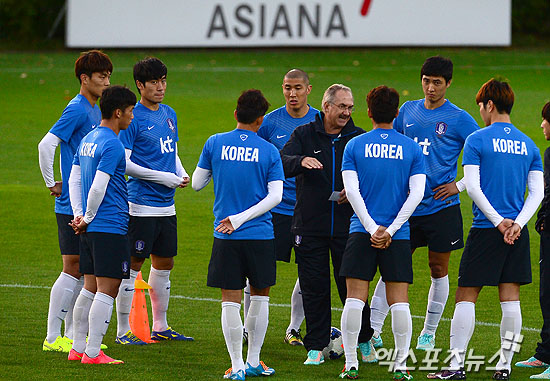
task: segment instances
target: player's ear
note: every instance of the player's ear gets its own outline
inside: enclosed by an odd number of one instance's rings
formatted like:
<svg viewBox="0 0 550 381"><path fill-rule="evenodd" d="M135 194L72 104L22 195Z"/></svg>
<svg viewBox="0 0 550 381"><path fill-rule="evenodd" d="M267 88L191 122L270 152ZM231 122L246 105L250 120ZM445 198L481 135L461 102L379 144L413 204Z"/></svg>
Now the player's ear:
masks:
<svg viewBox="0 0 550 381"><path fill-rule="evenodd" d="M82 84L87 84L88 82L89 76L87 74L83 73L81 74L80 75L80 80Z"/></svg>
<svg viewBox="0 0 550 381"><path fill-rule="evenodd" d="M399 109L397 109L396 114L394 117L394 119L398 117L397 116L399 115Z"/></svg>
<svg viewBox="0 0 550 381"><path fill-rule="evenodd" d="M367 109L368 117L372 119L372 114L370 108Z"/></svg>
<svg viewBox="0 0 550 381"><path fill-rule="evenodd" d="M306 94L309 95L312 89L312 85L308 85L306 88Z"/></svg>
<svg viewBox="0 0 550 381"><path fill-rule="evenodd" d="M135 81L136 85L136 86L140 92L140 94L143 89L144 89L144 85L141 81L137 80Z"/></svg>
<svg viewBox="0 0 550 381"><path fill-rule="evenodd" d="M452 79L449 79L449 81L447 81L446 88L449 88L452 82Z"/></svg>
<svg viewBox="0 0 550 381"><path fill-rule="evenodd" d="M238 122L237 115L237 110L234 110L234 117L237 122Z"/></svg>

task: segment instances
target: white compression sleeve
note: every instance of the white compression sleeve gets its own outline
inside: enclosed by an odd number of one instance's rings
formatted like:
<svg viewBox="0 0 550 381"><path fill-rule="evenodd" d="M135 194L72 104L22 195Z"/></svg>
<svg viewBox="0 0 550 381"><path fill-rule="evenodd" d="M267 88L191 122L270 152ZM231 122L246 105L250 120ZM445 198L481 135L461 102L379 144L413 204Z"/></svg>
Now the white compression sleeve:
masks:
<svg viewBox="0 0 550 381"><path fill-rule="evenodd" d="M392 237L397 230L407 221L423 198L426 178L426 174L417 174L409 177L409 194L396 217L389 227L386 230Z"/></svg>
<svg viewBox="0 0 550 381"><path fill-rule="evenodd" d="M477 206L484 214L487 218L495 227L499 225L504 218L495 210L481 189L480 182L480 173L478 165L464 165L464 178L468 194Z"/></svg>
<svg viewBox="0 0 550 381"><path fill-rule="evenodd" d="M84 223L89 224L94 219L98 209L104 198L109 181L111 176L103 171L97 170L95 176L88 194L87 203L87 207L86 211L84 215Z"/></svg>
<svg viewBox="0 0 550 381"><path fill-rule="evenodd" d="M175 158L176 170L176 174L177 176L182 178L186 177L190 177L189 176L182 164L178 154L178 147L176 143L176 153Z"/></svg>
<svg viewBox="0 0 550 381"><path fill-rule="evenodd" d="M126 169L125 174L142 180L149 181L163 185L170 188L176 188L182 183L182 178L177 175L173 173L160 171L147 168L136 164L130 160L131 155L132 151L128 149L125 150L126 156Z"/></svg>
<svg viewBox="0 0 550 381"><path fill-rule="evenodd" d="M369 214L363 199L360 193L358 176L356 171L350 170L344 170L342 174L344 186L347 198L366 231L373 235L377 230L379 226L372 218Z"/></svg>
<svg viewBox="0 0 550 381"><path fill-rule="evenodd" d="M82 206L81 181L81 169L79 165L73 165L71 171L68 183L69 185L69 193L70 201L74 217L83 215Z"/></svg>
<svg viewBox="0 0 550 381"><path fill-rule="evenodd" d="M38 145L39 157L39 166L43 177L47 187L52 187L55 185L54 170L53 166L55 153L57 146L61 143L61 139L60 139L55 135L49 132L43 137L43 138Z"/></svg>
<svg viewBox="0 0 550 381"><path fill-rule="evenodd" d="M456 186L459 192L461 192L465 190L466 188L464 177L463 178L456 182Z"/></svg>
<svg viewBox="0 0 550 381"><path fill-rule="evenodd" d="M256 204L244 211L235 215L228 216L235 231L244 223L265 213L280 203L282 199L283 187L283 180L275 180L277 181L272 181L267 184L268 188L268 193L266 197Z"/></svg>
<svg viewBox="0 0 550 381"><path fill-rule="evenodd" d="M210 170L204 169L197 166L192 176L192 187L195 191L199 191L205 187L209 183L211 179L212 173Z"/></svg>
<svg viewBox="0 0 550 381"><path fill-rule="evenodd" d="M539 171L530 171L528 174L528 195L522 208L515 221L521 228L526 224L536 211L538 207L542 201L544 197L544 181L543 172Z"/></svg>

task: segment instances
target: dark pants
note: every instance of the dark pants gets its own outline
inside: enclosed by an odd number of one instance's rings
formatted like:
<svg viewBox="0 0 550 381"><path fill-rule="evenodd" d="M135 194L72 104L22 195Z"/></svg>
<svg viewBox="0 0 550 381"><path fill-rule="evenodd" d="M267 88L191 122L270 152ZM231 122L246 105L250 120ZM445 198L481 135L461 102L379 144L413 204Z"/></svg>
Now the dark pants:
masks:
<svg viewBox="0 0 550 381"><path fill-rule="evenodd" d="M302 295L307 331L303 341L306 350L321 350L328 346L331 327L331 290L330 267L330 257L332 260L334 277L342 304L345 304L347 291L345 277L339 276L341 263L346 243L348 237L324 237L302 236L295 245L296 261L298 265L298 274ZM358 343L367 342L372 337L373 331L370 325L370 307L366 303L362 317L362 326L359 336Z"/></svg>
<svg viewBox="0 0 550 381"><path fill-rule="evenodd" d="M540 244L540 289L539 298L543 320L543 326L540 334L541 338L541 342L538 343L534 357L543 362L550 363L550 232L543 231L541 235Z"/></svg>

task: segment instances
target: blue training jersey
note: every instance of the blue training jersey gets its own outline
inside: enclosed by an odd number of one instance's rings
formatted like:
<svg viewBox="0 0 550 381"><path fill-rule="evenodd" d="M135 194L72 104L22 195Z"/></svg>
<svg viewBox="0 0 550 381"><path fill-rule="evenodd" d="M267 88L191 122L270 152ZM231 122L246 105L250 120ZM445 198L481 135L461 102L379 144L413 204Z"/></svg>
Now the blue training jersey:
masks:
<svg viewBox="0 0 550 381"><path fill-rule="evenodd" d="M262 124L258 132L259 136L271 143L280 151L288 140L296 127L306 124L314 120L319 111L310 106L307 114L301 118L294 118L287 112L286 105L273 111L266 115ZM281 203L272 209L273 212L286 215L292 215L296 202L296 192L295 177L284 179L283 190L283 197Z"/></svg>
<svg viewBox="0 0 550 381"><path fill-rule="evenodd" d="M213 210L215 219L214 228L219 225L220 221L227 217L244 211L256 204L266 197L268 193L267 184L272 181L284 180L284 174L279 153L273 145L258 137L256 133L246 130L236 129L230 132L213 135L207 141L203 149L197 166L211 171L214 183L215 200ZM273 228L270 211L246 222L230 235L214 231L214 237L222 239L245 240L265 240L274 238Z"/></svg>
<svg viewBox="0 0 550 381"><path fill-rule="evenodd" d="M120 131L119 137L126 149L132 150L131 161L140 166L154 170L166 172L176 173L176 145L178 138L177 120L175 111L167 105L159 104L159 110L153 111L138 102L133 110L134 118L127 130ZM174 204L175 189L156 183L135 178L130 176L128 180L128 200L134 204L157 207L166 207Z"/></svg>
<svg viewBox="0 0 550 381"><path fill-rule="evenodd" d="M357 172L360 192L369 214L377 224L387 227L392 223L409 195L409 177L418 174L425 174L424 159L420 147L411 139L392 129L376 129L356 137L349 141L345 148L343 158L342 171L349 170ZM407 240L411 238L408 220L395 233L392 239L397 240ZM351 217L350 233L360 232L367 233L356 214Z"/></svg>
<svg viewBox="0 0 550 381"><path fill-rule="evenodd" d="M460 203L458 194L450 197L445 200L435 200L433 197L435 193L433 189L440 185L446 184L455 180L457 173L457 162L465 141L468 136L479 128L474 119L465 111L459 108L447 100L443 105L433 110L426 109L424 105L424 99L406 102L401 106L399 114L394 122L394 128L417 142L420 146L425 157L426 173L426 183L424 197L412 216L420 216L433 214L443 209Z"/></svg>
<svg viewBox="0 0 550 381"><path fill-rule="evenodd" d="M465 145L462 165L476 165L480 167L480 181L481 189L492 206L502 217L514 220L523 207L528 175L529 171L543 171L542 163L539 149L529 137L509 123L495 123L467 137ZM474 218L472 227L479 228L495 228L492 224L474 202L472 207Z"/></svg>
<svg viewBox="0 0 550 381"><path fill-rule="evenodd" d="M78 146L83 137L91 131L95 127L100 125L101 119L101 111L97 104L92 107L88 100L82 95L78 93L69 103L64 110L60 118L52 127L49 132L55 135L61 140L60 147L60 165L62 181L62 192L60 197L55 198L55 212L61 214L72 215L73 213L70 203L69 195L68 180L70 174L74 156Z"/></svg>
<svg viewBox="0 0 550 381"><path fill-rule="evenodd" d="M87 198L97 170L107 173L111 176L103 199L99 207L96 215L87 228L87 232L98 232L120 234L126 234L128 227L128 199L126 182L124 176L126 167L124 147L115 133L109 128L100 126L83 138L74 157L73 164L80 166L81 170L82 204L84 213L87 206Z"/></svg>

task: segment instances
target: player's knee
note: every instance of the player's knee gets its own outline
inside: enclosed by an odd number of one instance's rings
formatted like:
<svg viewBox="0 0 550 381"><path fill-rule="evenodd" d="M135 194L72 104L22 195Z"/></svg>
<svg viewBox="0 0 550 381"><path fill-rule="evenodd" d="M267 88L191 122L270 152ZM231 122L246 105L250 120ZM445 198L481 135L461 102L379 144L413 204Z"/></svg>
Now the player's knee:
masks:
<svg viewBox="0 0 550 381"><path fill-rule="evenodd" d="M431 277L434 278L441 278L447 275L448 275L448 265L447 265L440 263L430 262L429 266L430 266Z"/></svg>

